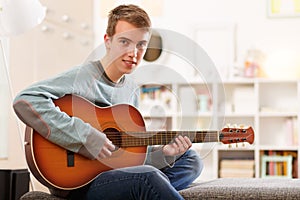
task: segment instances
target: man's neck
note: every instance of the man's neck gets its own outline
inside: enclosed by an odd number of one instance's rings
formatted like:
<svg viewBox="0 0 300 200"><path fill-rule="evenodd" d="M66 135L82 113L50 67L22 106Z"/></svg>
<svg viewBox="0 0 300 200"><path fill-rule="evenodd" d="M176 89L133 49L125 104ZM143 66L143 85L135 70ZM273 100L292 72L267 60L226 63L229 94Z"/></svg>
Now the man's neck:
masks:
<svg viewBox="0 0 300 200"><path fill-rule="evenodd" d="M118 83L121 79L123 76L122 74L118 75L120 74L116 71L114 65L113 67L113 63L108 61L107 57L103 57L100 61L106 74L111 81L115 83Z"/></svg>

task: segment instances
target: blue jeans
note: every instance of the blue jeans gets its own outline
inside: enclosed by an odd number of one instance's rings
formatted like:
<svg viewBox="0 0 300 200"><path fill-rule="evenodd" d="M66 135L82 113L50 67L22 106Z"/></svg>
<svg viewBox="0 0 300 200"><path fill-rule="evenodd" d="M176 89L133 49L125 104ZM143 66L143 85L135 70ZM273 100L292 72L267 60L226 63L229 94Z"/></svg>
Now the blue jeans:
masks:
<svg viewBox="0 0 300 200"><path fill-rule="evenodd" d="M169 200L183 199L178 191L187 187L200 175L203 167L203 163L197 153L193 150L188 150L187 152L177 159L172 168L168 167L160 170L149 165L138 166L112 170L101 173L92 183L85 187L71 192L69 199L86 199L90 200L94 199L105 200L129 200L133 199L152 200Z"/></svg>

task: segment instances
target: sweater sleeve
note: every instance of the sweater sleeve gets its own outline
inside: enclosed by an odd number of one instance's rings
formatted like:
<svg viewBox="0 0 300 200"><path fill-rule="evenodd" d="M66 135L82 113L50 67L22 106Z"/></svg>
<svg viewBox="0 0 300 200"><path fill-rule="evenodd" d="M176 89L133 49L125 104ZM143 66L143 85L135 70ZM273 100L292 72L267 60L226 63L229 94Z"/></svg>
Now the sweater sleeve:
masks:
<svg viewBox="0 0 300 200"><path fill-rule="evenodd" d="M164 146L149 146L148 148L146 161L145 164L151 165L159 169L161 169L167 167L173 167L176 157L171 156L167 156L163 155L162 148Z"/></svg>
<svg viewBox="0 0 300 200"><path fill-rule="evenodd" d="M53 99L57 99L67 94L79 93L79 90L76 85L81 85L76 83L78 80L76 79L78 70L74 69L58 76L36 83L19 93L15 98L13 104L14 111L23 122L34 129L44 137L53 142L67 149L81 154L90 158L95 158L99 152L100 149L106 136L89 124L76 117L70 117L53 103Z"/></svg>

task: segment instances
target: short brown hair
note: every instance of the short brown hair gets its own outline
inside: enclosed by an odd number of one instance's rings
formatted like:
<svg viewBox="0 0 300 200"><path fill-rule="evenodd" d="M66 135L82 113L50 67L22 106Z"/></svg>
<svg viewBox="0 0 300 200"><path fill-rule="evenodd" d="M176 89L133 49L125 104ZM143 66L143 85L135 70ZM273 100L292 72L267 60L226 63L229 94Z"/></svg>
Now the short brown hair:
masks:
<svg viewBox="0 0 300 200"><path fill-rule="evenodd" d="M113 36L115 33L115 28L118 21L121 20L125 21L131 24L132 24L138 28L150 28L151 26L151 21L148 15L144 10L139 7L135 5L130 4L128 5L122 5L118 6L109 12L107 29L106 30L106 34L109 36Z"/></svg>

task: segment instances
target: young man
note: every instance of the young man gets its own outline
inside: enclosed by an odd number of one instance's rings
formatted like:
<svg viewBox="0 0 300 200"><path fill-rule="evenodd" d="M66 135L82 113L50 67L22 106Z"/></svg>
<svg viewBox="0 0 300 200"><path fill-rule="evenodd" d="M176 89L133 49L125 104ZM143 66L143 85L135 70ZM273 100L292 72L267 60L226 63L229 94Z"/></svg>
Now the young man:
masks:
<svg viewBox="0 0 300 200"><path fill-rule="evenodd" d="M121 5L112 10L109 15L107 30L104 38L106 53L102 59L79 66L52 78L34 84L21 92L14 100L14 109L19 118L26 124L34 129L45 138L68 150L75 152L91 159L105 159L110 157L115 149L114 145L106 135L81 119L76 117L70 117L55 107L53 100L58 99L68 94L79 95L92 102L96 102L100 105L110 106L115 104L126 103L137 107L139 98L138 87L128 75L140 64L145 53L150 36L151 23L149 17L145 11L134 5ZM79 189L68 191L61 191L53 188L49 189L53 194L71 199L176 199L182 199L178 191L185 188L197 178L202 170L202 162L196 152L190 149L192 143L188 137L177 136L173 141L166 145L157 147L149 146L145 165L129 167L102 172L89 184Z"/></svg>

